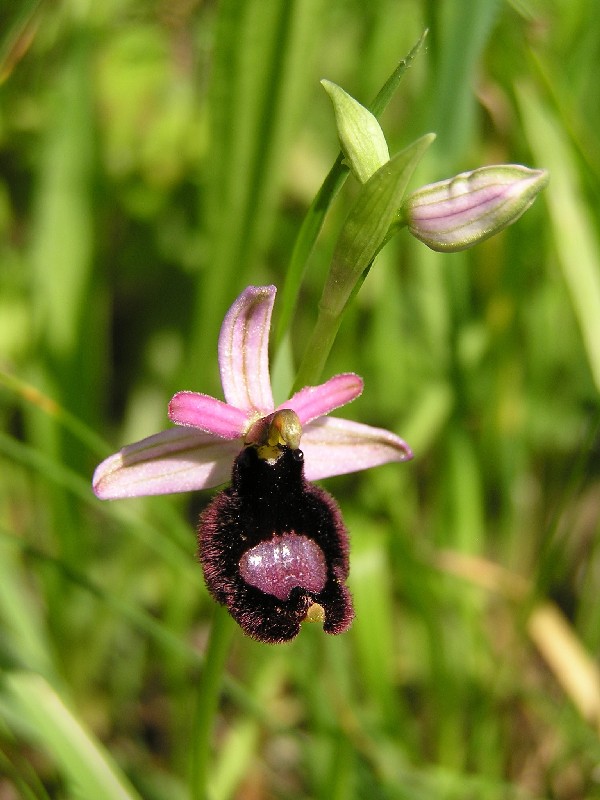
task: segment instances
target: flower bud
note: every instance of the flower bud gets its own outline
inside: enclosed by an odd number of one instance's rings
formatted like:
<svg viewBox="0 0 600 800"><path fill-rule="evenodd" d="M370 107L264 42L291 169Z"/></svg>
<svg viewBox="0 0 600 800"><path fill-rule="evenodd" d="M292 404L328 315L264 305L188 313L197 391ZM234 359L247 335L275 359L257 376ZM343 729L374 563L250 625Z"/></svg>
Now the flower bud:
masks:
<svg viewBox="0 0 600 800"><path fill-rule="evenodd" d="M494 165L459 174L453 178L425 186L407 196L402 204L401 215L413 235L432 249L441 252L453 252L465 249L488 238L514 222L525 212L548 181L547 170L535 170L519 165Z"/></svg>
<svg viewBox="0 0 600 800"><path fill-rule="evenodd" d="M333 103L338 134L343 152L348 165L354 175L361 183L365 183L379 168L389 160L389 151L383 132L375 116L336 84L327 80L321 80L322 85L329 95Z"/></svg>

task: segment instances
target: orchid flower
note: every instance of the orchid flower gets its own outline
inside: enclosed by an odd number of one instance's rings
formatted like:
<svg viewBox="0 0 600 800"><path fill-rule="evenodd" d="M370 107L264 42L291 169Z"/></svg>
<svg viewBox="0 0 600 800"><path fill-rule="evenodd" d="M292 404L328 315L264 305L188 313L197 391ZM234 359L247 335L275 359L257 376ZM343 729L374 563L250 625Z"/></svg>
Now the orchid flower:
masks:
<svg viewBox="0 0 600 800"><path fill-rule="evenodd" d="M97 466L92 485L98 498L111 499L205 489L224 483L231 475L231 486L218 494L201 516L199 531L200 558L209 590L231 613L246 633L261 641L274 642L291 640L304 620L321 620L325 631L337 634L348 628L353 618L351 599L344 582L348 574L348 547L346 530L334 500L310 481L360 470L393 461L406 461L413 456L405 441L386 430L326 415L361 395L364 381L352 372L336 375L319 386L306 386L282 404L275 406L270 382L268 352L270 325L276 287L247 287L224 317L217 348L224 401L192 391L177 392L169 404L169 419L178 426L123 448Z"/></svg>
<svg viewBox="0 0 600 800"><path fill-rule="evenodd" d="M339 374L317 387L306 387L275 408L270 382L268 355L270 323L276 292L275 286L247 288L234 303L226 315L220 333L218 349L219 366L225 402L204 394L186 391L177 393L169 403L169 417L178 427L159 433L127 446L101 463L96 470L93 479L94 492L101 500L189 491L212 488L229 480L234 459L243 447L252 426L278 409L291 409L296 413L302 427L302 447L305 458L305 477L310 481L362 470L392 461L406 461L413 456L404 440L388 431L351 421L325 415L359 396L363 388L363 379L352 373Z"/></svg>

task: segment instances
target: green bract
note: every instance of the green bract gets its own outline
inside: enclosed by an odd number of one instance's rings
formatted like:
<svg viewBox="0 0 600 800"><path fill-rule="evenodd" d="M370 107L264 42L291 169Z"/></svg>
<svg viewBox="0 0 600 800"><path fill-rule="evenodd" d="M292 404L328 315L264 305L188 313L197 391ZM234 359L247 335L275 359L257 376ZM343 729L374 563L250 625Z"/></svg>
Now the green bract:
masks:
<svg viewBox="0 0 600 800"><path fill-rule="evenodd" d="M407 184L422 155L436 136L430 133L422 137L381 166L362 186L358 196L343 226L334 251L332 262L319 304L319 315L296 379L297 386L314 384L321 373L340 324L347 302L394 228Z"/></svg>
<svg viewBox="0 0 600 800"><path fill-rule="evenodd" d="M365 183L379 168L389 160L389 151L383 131L374 115L336 84L324 79L321 83L331 98L334 108L339 139L348 165L354 175L361 183Z"/></svg>
<svg viewBox="0 0 600 800"><path fill-rule="evenodd" d="M344 224L333 255L332 263L321 301L321 306L337 313L341 312L358 280L373 260L386 240L390 227L396 219L408 181L425 151L434 140L435 134L429 133L418 139L378 169L361 188L359 195Z"/></svg>

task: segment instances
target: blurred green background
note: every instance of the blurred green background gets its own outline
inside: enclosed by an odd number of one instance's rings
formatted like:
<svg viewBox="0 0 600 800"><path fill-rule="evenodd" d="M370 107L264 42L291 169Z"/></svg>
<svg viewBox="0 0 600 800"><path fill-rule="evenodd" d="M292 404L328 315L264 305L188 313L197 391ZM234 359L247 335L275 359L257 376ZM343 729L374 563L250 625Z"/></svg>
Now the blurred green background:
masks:
<svg viewBox="0 0 600 800"><path fill-rule="evenodd" d="M370 800L600 798L600 633L599 458L600 320L599 226L600 31L595 0L155 0L3 1L0 17L0 798L115 800L366 798ZM211 493L101 503L91 494L91 473L101 457L167 426L167 400L181 388L219 394L216 344L221 318L242 287L269 282L282 287L302 217L338 152L333 113L318 79L327 77L367 104L427 27L427 42L380 120L393 154L430 129L438 134L411 187L486 164L512 162L550 169L550 185L517 224L468 252L439 256L403 233L383 250L343 324L325 375L354 370L365 378L365 394L343 414L402 434L416 451L414 461L328 481L352 534L351 586L358 616L349 634L329 638L313 625L284 647L259 645L234 632L209 753L194 753L194 708L202 695L204 657L214 612L195 558L194 521ZM350 179L333 205L308 267L291 333L295 364L310 331L337 233L357 190ZM209 786L193 786L194 759L208 759ZM293 373L278 363L276 386L283 400Z"/></svg>

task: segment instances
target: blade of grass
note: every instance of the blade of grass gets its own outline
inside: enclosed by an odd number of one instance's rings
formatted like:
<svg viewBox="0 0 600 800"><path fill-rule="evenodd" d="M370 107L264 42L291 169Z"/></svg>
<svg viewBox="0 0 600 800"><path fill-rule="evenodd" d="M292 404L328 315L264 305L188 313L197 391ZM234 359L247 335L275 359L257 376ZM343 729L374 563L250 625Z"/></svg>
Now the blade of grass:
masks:
<svg viewBox="0 0 600 800"><path fill-rule="evenodd" d="M356 616L352 632L362 676L361 683L373 703L377 703L377 715L389 731L399 724L398 709L393 690L395 679L395 650L396 632L394 628L394 616L391 575L387 561L386 538L384 531L367 516L346 514L347 527L352 533L352 566L349 582L352 593Z"/></svg>
<svg viewBox="0 0 600 800"><path fill-rule="evenodd" d="M30 404L41 411L61 426L99 458L104 458L109 455L111 451L108 443L78 417L63 407L57 402L36 387L0 367L0 382L17 396L22 402Z"/></svg>
<svg viewBox="0 0 600 800"><path fill-rule="evenodd" d="M9 756L0 750L0 774L8 784L9 788L14 788L18 793L19 800L51 800L50 796L46 790L27 756L13 751L12 746ZM13 737L3 724L0 728L2 747L8 738L11 746L14 744Z"/></svg>
<svg viewBox="0 0 600 800"><path fill-rule="evenodd" d="M42 677L33 673L21 672L6 675L3 682L4 705L11 717L10 722L24 728L28 737L40 745L50 754L66 777L74 796L84 800L141 800L139 795L102 745L50 684Z"/></svg>
<svg viewBox="0 0 600 800"><path fill-rule="evenodd" d="M256 267L271 232L274 216L273 212L285 149L293 126L301 110L308 72L306 66L318 29L323 0L265 3L260 0L225 0L219 7L211 96L212 127L205 215L207 220L209 251L207 267L199 282L189 362L196 371L198 364L209 364L213 359L213 348L222 316L232 299L247 283L255 281Z"/></svg>
<svg viewBox="0 0 600 800"><path fill-rule="evenodd" d="M16 659L20 667L34 670L51 678L55 676L56 672L51 645L40 611L32 593L28 589L23 566L14 547L10 547L10 539L2 540L3 532L0 527L0 615L3 621L5 642L10 642L11 655Z"/></svg>
<svg viewBox="0 0 600 800"><path fill-rule="evenodd" d="M10 10L16 17L12 20L4 20L3 29L0 41L0 85L8 79L16 65L28 50L35 36L39 23L39 11L42 5L42 0L23 0L23 2L13 6Z"/></svg>
<svg viewBox="0 0 600 800"><path fill-rule="evenodd" d="M52 484L61 488L109 518L116 519L127 531L141 540L181 572L182 576L187 574L192 580L191 561L187 550L181 542L176 543L160 528L141 518L135 516L123 506L97 500L91 491L89 481L83 478L79 474L33 447L0 432L0 453L4 453L10 459L22 464L40 474Z"/></svg>
<svg viewBox="0 0 600 800"><path fill-rule="evenodd" d="M0 538L6 547L20 550L34 563L49 567L61 573L61 576L121 616L133 629L142 633L154 642L166 653L171 653L183 658L188 666L197 667L204 663L203 653L176 634L149 612L136 607L113 592L104 588L84 574L57 558L43 551L0 527ZM272 727L272 721L265 712L264 708L249 690L227 673L224 677L224 689L233 702L248 715L261 722L262 726Z"/></svg>
<svg viewBox="0 0 600 800"><path fill-rule="evenodd" d="M517 97L526 135L536 161L549 169L551 179L545 193L552 222L552 233L559 261L579 326L596 388L600 391L600 247L589 208L582 196L582 189L577 178L576 156L569 141L563 133L561 122L555 115L552 109L545 105L532 86L524 83L517 86Z"/></svg>
<svg viewBox="0 0 600 800"><path fill-rule="evenodd" d="M104 458L112 452L109 444L79 418L35 386L0 368L0 384L4 384L11 391L23 402L29 404L72 435L79 442L99 458ZM169 502L162 503L158 501L155 506L154 518L166 529L167 527L182 545L187 548L189 540L189 527ZM0 443L0 450L3 445L13 448L13 453L19 452L18 459L43 472L42 465L48 463L41 454L36 454L34 450L20 449L18 441L5 438ZM87 484L87 491L80 477L72 473L73 482L68 485L75 486L81 500L93 502L91 483ZM62 463L59 468L59 476L66 477Z"/></svg>
<svg viewBox="0 0 600 800"><path fill-rule="evenodd" d="M216 605L214 609L210 638L206 653L204 667L198 693L197 706L192 735L191 750L190 793L191 800L205 800L210 796L209 787L211 783L213 751L212 742L214 719L218 708L227 658L235 629L233 620L223 606Z"/></svg>
<svg viewBox="0 0 600 800"><path fill-rule="evenodd" d="M47 357L49 386L55 383L77 412L93 409L101 373L97 364L98 349L86 347L90 339L88 325L102 306L97 295L90 301L94 239L92 227L92 180L94 160L89 40L84 30L76 30L49 97L47 112L52 122L47 128L40 161L35 212L33 217L31 259L34 293L34 316L41 354Z"/></svg>
<svg viewBox="0 0 600 800"><path fill-rule="evenodd" d="M0 545L5 552L19 548L34 564L51 567L70 583L78 587L114 611L135 629L145 634L164 649L185 657L189 663L196 665L201 661L200 654L149 613L136 607L111 591L103 588L88 577L63 561L29 544L22 539L0 528ZM31 662L32 668L36 664Z"/></svg>
<svg viewBox="0 0 600 800"><path fill-rule="evenodd" d="M210 779L211 795L215 800L228 800L236 796L244 779L260 761L261 727L260 720L244 717L232 726L220 748ZM256 702L264 709L266 714L271 716L274 702L284 688L283 684L287 674L284 652L280 651L273 653L272 649L259 646L254 661L254 672L249 690Z"/></svg>
<svg viewBox="0 0 600 800"><path fill-rule="evenodd" d="M471 139L476 101L474 82L478 61L489 37L500 6L499 0L458 0L453 3L435 4L436 24L432 21L432 28L436 28L439 58L434 70L435 82L431 92L428 128L439 134L436 150L446 169L450 169L464 157Z"/></svg>

